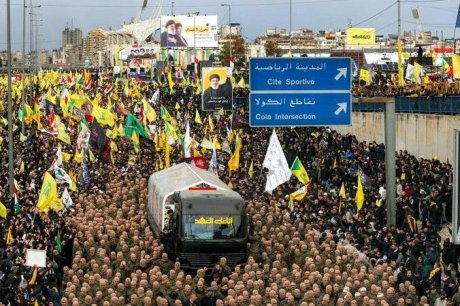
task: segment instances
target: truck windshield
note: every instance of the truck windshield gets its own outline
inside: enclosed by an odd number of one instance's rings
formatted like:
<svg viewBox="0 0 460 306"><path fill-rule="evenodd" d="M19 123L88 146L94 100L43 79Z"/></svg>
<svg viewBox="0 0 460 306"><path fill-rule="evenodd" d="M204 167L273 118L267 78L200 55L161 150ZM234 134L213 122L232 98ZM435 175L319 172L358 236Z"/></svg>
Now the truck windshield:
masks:
<svg viewBox="0 0 460 306"><path fill-rule="evenodd" d="M184 238L199 239L219 239L240 238L244 238L245 232L243 222L243 217L239 215L224 216L220 215L184 215Z"/></svg>

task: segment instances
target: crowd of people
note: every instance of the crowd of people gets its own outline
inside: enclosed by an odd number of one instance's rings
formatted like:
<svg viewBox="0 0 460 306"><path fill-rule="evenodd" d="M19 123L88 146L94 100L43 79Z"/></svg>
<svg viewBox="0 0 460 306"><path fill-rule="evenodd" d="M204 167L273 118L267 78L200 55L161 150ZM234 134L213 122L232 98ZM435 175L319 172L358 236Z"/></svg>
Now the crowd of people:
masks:
<svg viewBox="0 0 460 306"><path fill-rule="evenodd" d="M244 105L234 110L233 117L223 112L208 114L200 111L200 88L188 80L174 85L160 82L147 83L102 77L94 81L85 74L49 72L27 80L26 88L33 115L17 116L24 107L20 103L20 77L16 80L14 134L14 159L15 196L11 199L8 190L8 140L5 120L0 121L0 200L8 210L6 218L0 218L0 305L318 305L460 305L459 285L457 281L459 252L449 240L442 241L439 233L451 216L452 186L452 169L450 164L434 159L417 158L404 151L397 152L397 181L396 227L386 227L384 164L384 144L361 142L352 135L342 135L328 128L281 128L276 130L289 164L298 156L309 174L308 193L304 199L289 201L289 195L303 186L294 176L271 193L264 192L267 171L262 164L272 130L265 128L249 128L245 122L249 106ZM149 227L146 210L148 177L155 171L185 160L182 149L187 120L194 139L199 142L204 138L216 140L222 147L217 152L219 178L244 197L251 223L247 263L229 268L225 257L220 258L210 274L203 268L194 273L182 269L179 262L168 256L164 246ZM72 183L58 183L58 195L69 189L72 202L45 210L39 209L37 205L45 172L56 176L54 171L61 153L69 154L70 158L63 158L62 165L72 179ZM90 116L95 107L107 109L115 118L115 124L101 125L108 138L102 149L92 138L97 122ZM140 137L139 144L119 131L130 114L149 125L147 137ZM46 250L46 267L27 266L26 249ZM237 133L242 145L238 170L229 171L227 166ZM359 212L354 201L358 175L363 179L365 203ZM0 116L6 118L6 78L0 80ZM66 142L52 132L57 116L71 139ZM89 146L85 149L80 136L85 125L90 125ZM213 151L198 146L195 151L210 162ZM156 118L146 121L146 102L156 111ZM248 88L234 88L234 96L248 96ZM168 134L170 154L161 142L163 132ZM40 119L35 117L37 104L41 107ZM346 196L338 195L343 182ZM75 104L66 115L69 100ZM253 162L253 174L248 170Z"/></svg>

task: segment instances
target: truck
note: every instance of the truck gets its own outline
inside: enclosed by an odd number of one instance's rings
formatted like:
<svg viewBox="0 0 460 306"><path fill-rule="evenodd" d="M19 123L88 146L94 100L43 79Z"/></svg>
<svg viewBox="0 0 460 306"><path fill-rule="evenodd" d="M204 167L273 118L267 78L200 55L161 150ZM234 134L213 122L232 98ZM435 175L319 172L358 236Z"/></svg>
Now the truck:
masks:
<svg viewBox="0 0 460 306"><path fill-rule="evenodd" d="M185 163L181 163L167 169L156 172L150 176L149 183L147 213L149 222L157 238L161 236L165 228L171 231L174 238L174 255L181 263L182 268L192 270L204 267L212 268L224 256L231 267L243 263L247 260L248 229L249 225L244 199L236 192L232 190L216 176L210 172Z"/></svg>

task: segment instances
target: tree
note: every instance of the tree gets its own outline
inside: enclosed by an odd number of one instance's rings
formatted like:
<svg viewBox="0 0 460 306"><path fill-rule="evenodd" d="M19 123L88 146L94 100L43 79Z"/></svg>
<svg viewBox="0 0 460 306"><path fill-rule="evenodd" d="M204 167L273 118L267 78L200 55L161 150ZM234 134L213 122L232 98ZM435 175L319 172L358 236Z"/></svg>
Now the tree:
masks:
<svg viewBox="0 0 460 306"><path fill-rule="evenodd" d="M240 36L234 37L233 35L232 40L232 54L234 58L235 62L235 66L239 65L243 65L246 61L246 46L244 38ZM223 66L229 66L230 58L230 43L226 41L220 51L220 60Z"/></svg>
<svg viewBox="0 0 460 306"><path fill-rule="evenodd" d="M271 56L280 57L281 55L281 50L277 42L275 41L266 41L266 43L264 45L266 53L266 56Z"/></svg>

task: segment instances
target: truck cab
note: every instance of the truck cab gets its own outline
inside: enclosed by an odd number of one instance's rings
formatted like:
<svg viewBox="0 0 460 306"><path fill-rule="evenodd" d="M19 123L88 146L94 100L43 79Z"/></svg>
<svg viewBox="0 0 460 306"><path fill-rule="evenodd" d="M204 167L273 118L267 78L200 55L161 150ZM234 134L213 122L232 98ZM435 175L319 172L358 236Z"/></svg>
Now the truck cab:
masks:
<svg viewBox="0 0 460 306"><path fill-rule="evenodd" d="M249 223L244 200L238 193L232 190L216 176L210 172L185 163L181 163L150 175L147 211L148 220L157 237L161 239L165 228L169 229L174 238L174 256L179 259L183 268L193 270L203 267L211 268L219 261L220 257L226 257L229 266L235 266L246 261ZM168 244L168 249L171 249L170 238Z"/></svg>
<svg viewBox="0 0 460 306"><path fill-rule="evenodd" d="M220 257L225 256L230 266L245 262L247 255L248 219L243 200L237 192L207 191L202 190L198 191L190 190L176 193L174 197L175 202L176 246L176 253L183 267L197 268L205 266L211 267L218 261Z"/></svg>

